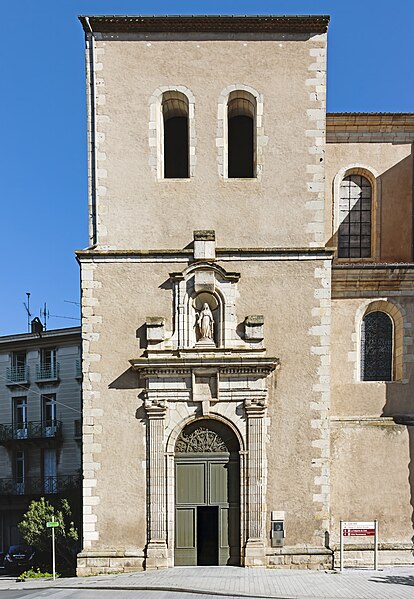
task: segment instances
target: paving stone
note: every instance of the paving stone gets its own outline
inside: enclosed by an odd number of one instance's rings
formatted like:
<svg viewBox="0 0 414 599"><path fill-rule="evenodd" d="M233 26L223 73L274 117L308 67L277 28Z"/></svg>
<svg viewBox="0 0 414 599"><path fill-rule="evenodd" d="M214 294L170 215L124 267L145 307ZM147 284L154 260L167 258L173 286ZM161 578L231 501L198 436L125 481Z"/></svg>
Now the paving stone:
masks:
<svg viewBox="0 0 414 599"><path fill-rule="evenodd" d="M414 599L414 566L405 567L389 567L376 571L364 569L347 569L342 573L335 571L285 570L266 568L207 567L185 567L146 572L138 572L122 574L112 574L82 578L59 579L55 581L27 581L22 587L9 577L0 579L0 591L24 589L25 591L35 589L103 589L114 590L119 589L156 591L160 592L170 590L185 597L192 592L208 596L227 597L261 597L287 599Z"/></svg>

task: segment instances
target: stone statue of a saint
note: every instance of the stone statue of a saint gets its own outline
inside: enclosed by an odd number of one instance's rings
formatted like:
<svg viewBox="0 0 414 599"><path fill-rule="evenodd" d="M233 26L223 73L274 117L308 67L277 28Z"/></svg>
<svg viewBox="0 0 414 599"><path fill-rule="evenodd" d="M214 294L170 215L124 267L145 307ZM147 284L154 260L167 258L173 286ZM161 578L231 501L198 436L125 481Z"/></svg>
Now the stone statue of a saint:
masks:
<svg viewBox="0 0 414 599"><path fill-rule="evenodd" d="M213 340L214 320L213 315L209 306L208 303L205 302L202 308L198 314L197 326L200 336L200 340Z"/></svg>

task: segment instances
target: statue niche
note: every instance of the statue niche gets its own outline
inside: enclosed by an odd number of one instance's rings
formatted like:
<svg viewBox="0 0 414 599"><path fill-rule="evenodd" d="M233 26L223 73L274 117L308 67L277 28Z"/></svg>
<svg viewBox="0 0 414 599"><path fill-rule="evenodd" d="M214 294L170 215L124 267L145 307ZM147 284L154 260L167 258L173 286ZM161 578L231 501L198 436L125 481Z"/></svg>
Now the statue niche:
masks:
<svg viewBox="0 0 414 599"><path fill-rule="evenodd" d="M206 347L210 346L213 347L218 345L219 309L218 302L214 296L205 292L200 294L194 299L193 304L195 312L195 321L194 326L196 337L196 345Z"/></svg>

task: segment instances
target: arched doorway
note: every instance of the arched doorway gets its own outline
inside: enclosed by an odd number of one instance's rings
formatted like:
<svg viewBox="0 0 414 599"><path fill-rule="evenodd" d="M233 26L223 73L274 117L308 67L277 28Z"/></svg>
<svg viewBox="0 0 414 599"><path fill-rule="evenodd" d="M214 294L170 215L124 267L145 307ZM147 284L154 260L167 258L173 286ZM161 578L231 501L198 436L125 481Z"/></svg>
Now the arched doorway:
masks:
<svg viewBox="0 0 414 599"><path fill-rule="evenodd" d="M240 480L239 443L233 431L221 422L216 420L203 418L188 424L179 435L175 447L175 565L240 565Z"/></svg>

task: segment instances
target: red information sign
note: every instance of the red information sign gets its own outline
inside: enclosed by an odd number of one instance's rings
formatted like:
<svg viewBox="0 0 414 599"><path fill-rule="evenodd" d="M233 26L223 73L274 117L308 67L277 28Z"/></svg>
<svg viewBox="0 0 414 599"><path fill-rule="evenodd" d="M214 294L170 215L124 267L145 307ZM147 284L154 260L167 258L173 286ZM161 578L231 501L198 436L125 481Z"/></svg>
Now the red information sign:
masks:
<svg viewBox="0 0 414 599"><path fill-rule="evenodd" d="M343 536L347 537L348 536L374 536L375 534L375 529L373 528L361 528L359 529L343 529Z"/></svg>
<svg viewBox="0 0 414 599"><path fill-rule="evenodd" d="M342 533L344 537L355 536L375 536L375 522L343 522Z"/></svg>
<svg viewBox="0 0 414 599"><path fill-rule="evenodd" d="M374 569L377 570L378 560L378 521L352 522L340 520L340 571L343 572L344 548L344 539L347 537L374 537Z"/></svg>

